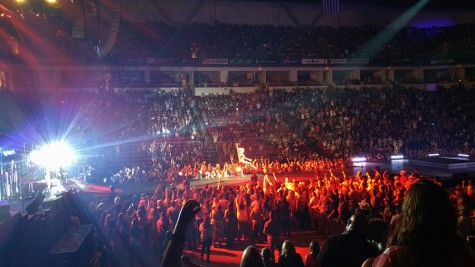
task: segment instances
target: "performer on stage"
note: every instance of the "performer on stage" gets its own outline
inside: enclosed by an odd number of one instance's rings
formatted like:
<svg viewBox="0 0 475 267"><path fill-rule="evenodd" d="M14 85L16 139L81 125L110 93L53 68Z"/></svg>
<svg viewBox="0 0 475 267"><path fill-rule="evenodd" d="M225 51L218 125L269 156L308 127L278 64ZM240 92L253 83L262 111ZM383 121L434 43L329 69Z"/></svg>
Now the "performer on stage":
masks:
<svg viewBox="0 0 475 267"><path fill-rule="evenodd" d="M244 164L245 165L251 166L254 170L255 169L257 168L252 164L251 159L246 157L244 154L245 151L244 148L238 146L237 142L236 145L235 143L239 162Z"/></svg>

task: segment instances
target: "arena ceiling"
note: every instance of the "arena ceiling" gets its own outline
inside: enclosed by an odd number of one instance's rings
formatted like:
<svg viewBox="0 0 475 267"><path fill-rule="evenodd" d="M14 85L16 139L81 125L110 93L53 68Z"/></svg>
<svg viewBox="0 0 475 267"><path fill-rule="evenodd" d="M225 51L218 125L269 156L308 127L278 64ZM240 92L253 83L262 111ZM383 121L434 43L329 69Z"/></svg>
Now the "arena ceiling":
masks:
<svg viewBox="0 0 475 267"><path fill-rule="evenodd" d="M411 6L418 2L418 0L339 0L342 5L358 5L381 6ZM462 9L469 7L475 7L475 0L430 0L429 7L437 8L441 8ZM277 2L300 3L322 3L324 0L214 0L217 1L237 1L260 2ZM33 5L39 5L44 4L46 0L23 0L28 2ZM16 0L0 0L0 5L8 6L15 3ZM56 4L52 4L55 5L60 6L69 1L72 2L75 0L56 0ZM96 0L97 2L101 2L101 0ZM159 0L162 1L167 1L165 0Z"/></svg>
<svg viewBox="0 0 475 267"><path fill-rule="evenodd" d="M419 1L417 0L340 0L341 5L346 5L365 6L363 5L372 6L404 7L406 6L408 7L413 5ZM430 0L428 7L433 8L443 8L458 9L475 8L475 0ZM323 0L258 0L264 2L277 2L300 3L321 3ZM220 1L245 1L256 2L256 0L217 0Z"/></svg>

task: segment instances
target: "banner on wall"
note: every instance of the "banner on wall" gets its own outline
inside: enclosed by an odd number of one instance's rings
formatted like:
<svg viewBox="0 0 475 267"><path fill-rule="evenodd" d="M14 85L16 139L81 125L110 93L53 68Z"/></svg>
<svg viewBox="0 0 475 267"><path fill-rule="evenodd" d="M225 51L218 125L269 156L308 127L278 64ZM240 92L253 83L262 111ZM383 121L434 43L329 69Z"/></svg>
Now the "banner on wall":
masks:
<svg viewBox="0 0 475 267"><path fill-rule="evenodd" d="M302 64L314 65L312 64L325 64L325 60L323 59L303 59L301 60Z"/></svg>
<svg viewBox="0 0 475 267"><path fill-rule="evenodd" d="M253 65L254 63L255 62L251 59L230 59L229 62L229 64L236 65Z"/></svg>
<svg viewBox="0 0 475 267"><path fill-rule="evenodd" d="M283 64L299 64L299 60L297 59L284 59L280 62Z"/></svg>
<svg viewBox="0 0 475 267"><path fill-rule="evenodd" d="M185 58L181 60L181 63L184 64L194 65L195 64L200 64L201 62L201 60L199 59Z"/></svg>
<svg viewBox="0 0 475 267"><path fill-rule="evenodd" d="M202 64L207 65L227 65L229 64L229 60L227 59L219 59L205 58L203 59L202 60Z"/></svg>
<svg viewBox="0 0 475 267"><path fill-rule="evenodd" d="M175 63L175 59L173 58L163 58L147 57L146 62L147 60L147 64L170 64Z"/></svg>
<svg viewBox="0 0 475 267"><path fill-rule="evenodd" d="M346 59L325 59L325 63L328 64L348 64L348 60Z"/></svg>
<svg viewBox="0 0 475 267"><path fill-rule="evenodd" d="M277 60L269 59L256 59L255 62L255 64L268 64L272 65L273 64L277 64Z"/></svg>
<svg viewBox="0 0 475 267"><path fill-rule="evenodd" d="M455 62L455 60L453 59L433 59L435 60L431 60L430 63L431 64L450 64Z"/></svg>
<svg viewBox="0 0 475 267"><path fill-rule="evenodd" d="M369 60L368 58L364 58L362 59L348 59L347 62L348 64L359 65L364 65L369 64Z"/></svg>

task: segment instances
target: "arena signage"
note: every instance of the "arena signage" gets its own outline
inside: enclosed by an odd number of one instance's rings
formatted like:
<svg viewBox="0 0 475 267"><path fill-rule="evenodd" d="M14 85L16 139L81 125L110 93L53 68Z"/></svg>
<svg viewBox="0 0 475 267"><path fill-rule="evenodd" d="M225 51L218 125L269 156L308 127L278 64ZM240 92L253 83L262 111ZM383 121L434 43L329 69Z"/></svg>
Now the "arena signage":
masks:
<svg viewBox="0 0 475 267"><path fill-rule="evenodd" d="M283 64L299 64L299 60L297 59L284 59L280 62Z"/></svg>
<svg viewBox="0 0 475 267"><path fill-rule="evenodd" d="M236 65L254 65L255 63L253 59L230 59L229 62L229 64Z"/></svg>
<svg viewBox="0 0 475 267"><path fill-rule="evenodd" d="M277 60L267 59L258 59L254 62L257 64L277 64Z"/></svg>
<svg viewBox="0 0 475 267"><path fill-rule="evenodd" d="M348 64L348 60L346 59L325 59L325 63L328 64Z"/></svg>
<svg viewBox="0 0 475 267"><path fill-rule="evenodd" d="M348 59L348 64L357 65L364 65L369 64L369 59L367 58L364 58L360 59Z"/></svg>
<svg viewBox="0 0 475 267"><path fill-rule="evenodd" d="M433 59L435 60L430 60L430 64L450 64L455 62L455 60L453 59Z"/></svg>
<svg viewBox="0 0 475 267"><path fill-rule="evenodd" d="M227 65L229 64L229 60L227 59L215 59L205 58L203 59L202 60L202 64L207 65Z"/></svg>
<svg viewBox="0 0 475 267"><path fill-rule="evenodd" d="M147 64L171 64L175 62L175 59L173 58L161 58L151 57L147 57Z"/></svg>
<svg viewBox="0 0 475 267"><path fill-rule="evenodd" d="M323 59L302 59L302 64L306 64L310 65L315 64L325 64L325 60Z"/></svg>

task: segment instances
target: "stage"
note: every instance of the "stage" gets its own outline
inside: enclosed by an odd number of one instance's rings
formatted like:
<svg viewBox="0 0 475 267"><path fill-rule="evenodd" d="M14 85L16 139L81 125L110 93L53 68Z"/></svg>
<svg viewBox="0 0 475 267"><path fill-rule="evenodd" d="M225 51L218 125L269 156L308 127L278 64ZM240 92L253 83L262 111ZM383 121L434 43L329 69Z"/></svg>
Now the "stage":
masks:
<svg viewBox="0 0 475 267"><path fill-rule="evenodd" d="M475 169L475 161L468 158L458 157L428 157L424 158L419 158L410 160L411 164L418 166L431 167L448 170L459 170L466 171L471 169Z"/></svg>
<svg viewBox="0 0 475 267"><path fill-rule="evenodd" d="M374 168L378 167L382 172L386 171L392 176L397 175L401 170L405 170L410 174L416 169L423 175L427 177L437 177L446 187L452 187L456 184L460 183L460 179L475 178L475 161L467 158L451 157L426 157L428 158L373 161L369 161L360 163L356 163L352 166L348 166L343 170L347 176L355 176L357 172L374 174ZM60 193L69 190L82 191L88 199L93 198L99 199L107 197L110 193L110 184L92 184L86 183L80 179L69 179L65 182L52 179L52 187L46 191L46 201ZM221 179L215 178L190 179L189 182L192 188L199 188L205 185L213 187L220 185L222 186L235 185L244 185L251 182L250 174L223 177ZM158 184L155 182L143 182L137 183L115 184L115 193L125 195L146 193L149 194L153 193L158 186L163 187L168 187L172 185L171 181L163 181ZM294 179L298 181L311 179L315 177L316 173L312 171L302 171L300 172L295 172L275 173L276 178L279 183L283 182L285 178ZM18 198L10 198L11 210L23 211L25 206L31 201L33 195L29 195L26 199L22 197ZM343 177L342 169L332 169L333 174L338 177ZM323 169L318 171L319 176L329 175L329 169ZM40 188L41 184L45 188L45 181L35 181L35 189ZM263 178L263 174L258 174L258 181L262 182ZM274 177L270 173L269 180L274 184ZM180 181L177 180L177 186L180 186Z"/></svg>
<svg viewBox="0 0 475 267"><path fill-rule="evenodd" d="M475 177L475 168L461 168L457 169L441 168L430 166L424 166L415 164L410 160L405 159L401 160L370 161L356 164L353 166L348 166L343 170L347 176L355 176L359 171L364 175L367 171L373 176L375 167L379 167L382 172L386 171L392 176L399 174L399 171L405 170L410 174L416 169L423 175L429 177L436 177L449 187L452 187L455 183L459 183L460 178L466 179ZM234 185L244 185L251 182L251 174L246 174L242 176L240 175L235 176L223 177L221 179L215 178L189 179L189 183L192 188L196 187L199 188L205 185L214 187L220 184L221 186ZM153 193L157 185L157 182L145 182L141 183L133 183L116 185L116 193L125 194ZM315 177L316 173L312 171L302 171L300 172L294 172L276 173L276 178L279 183L284 182L285 178L294 179L298 181L311 179ZM109 185L105 184L100 185L86 184L78 183L81 186L73 185L76 189L82 190L88 194L93 194L98 196L110 193ZM333 174L338 177L343 177L342 169L332 169ZM329 169L323 169L318 171L319 176L329 175ZM164 181L159 183L159 186L166 187L171 186L171 181ZM258 174L258 180L261 184L263 180L263 174ZM268 179L273 183L274 179L271 173Z"/></svg>
<svg viewBox="0 0 475 267"><path fill-rule="evenodd" d="M348 176L354 176L360 171L363 175L368 171L372 176L374 173L374 168L378 167L382 172L386 171L392 176L399 174L399 171L405 170L410 174L416 169L423 175L429 177L435 177L446 183L450 186L460 178L475 178L475 168L470 164L466 164L463 168L461 163L475 162L468 160L460 162L455 159L435 158L423 158L425 159L406 160L408 159L396 160L370 161L347 166L344 170L338 169L332 169L333 174L338 177L343 177L342 170ZM222 186L233 185L244 185L251 182L250 174L239 175L219 178L212 178L192 179L188 180L192 188L195 187L199 188L205 185L213 187L220 185ZM116 185L116 193L125 194L153 193L157 185L157 182L145 182L141 183L131 183ZM104 195L110 193L109 184L90 184L82 183L71 178L66 188L72 188L83 191L89 194L93 194ZM314 178L316 174L314 171L303 171L299 172L294 172L276 173L275 175L278 182L283 182L287 177L291 180L308 180ZM323 169L318 171L319 176L329 175L329 169ZM164 187L171 186L171 181L163 181L158 184ZM263 174L258 174L258 181L262 182L263 178ZM273 184L274 178L271 173L268 178ZM458 168L453 168L453 166L447 166L447 164L457 164ZM430 165L439 163L439 166Z"/></svg>

